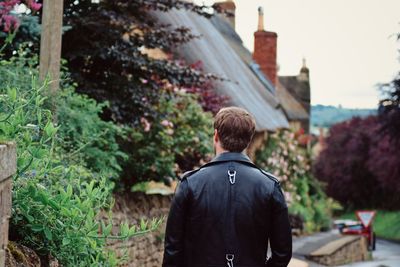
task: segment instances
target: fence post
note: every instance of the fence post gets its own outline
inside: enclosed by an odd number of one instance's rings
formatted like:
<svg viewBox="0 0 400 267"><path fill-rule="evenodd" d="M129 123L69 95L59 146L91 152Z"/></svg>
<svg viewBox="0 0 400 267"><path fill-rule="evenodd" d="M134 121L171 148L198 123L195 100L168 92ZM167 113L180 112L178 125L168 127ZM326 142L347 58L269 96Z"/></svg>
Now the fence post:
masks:
<svg viewBox="0 0 400 267"><path fill-rule="evenodd" d="M1 144L0 142L0 267L5 267L5 250L7 246L8 240L9 219L11 214L11 199L12 177L16 172L16 147L14 143L7 143Z"/></svg>

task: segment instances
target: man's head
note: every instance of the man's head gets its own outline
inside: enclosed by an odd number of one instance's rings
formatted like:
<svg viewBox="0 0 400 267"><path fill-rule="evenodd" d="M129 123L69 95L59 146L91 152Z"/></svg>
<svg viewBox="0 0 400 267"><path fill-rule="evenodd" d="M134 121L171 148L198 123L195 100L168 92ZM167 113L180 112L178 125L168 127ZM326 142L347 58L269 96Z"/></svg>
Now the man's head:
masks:
<svg viewBox="0 0 400 267"><path fill-rule="evenodd" d="M219 146L224 150L231 152L241 152L247 148L254 134L255 130L255 120L253 116L248 112L244 109L236 107L228 107L226 108L222 108L216 115L214 119L214 128L215 132L214 137L214 144L217 148Z"/></svg>

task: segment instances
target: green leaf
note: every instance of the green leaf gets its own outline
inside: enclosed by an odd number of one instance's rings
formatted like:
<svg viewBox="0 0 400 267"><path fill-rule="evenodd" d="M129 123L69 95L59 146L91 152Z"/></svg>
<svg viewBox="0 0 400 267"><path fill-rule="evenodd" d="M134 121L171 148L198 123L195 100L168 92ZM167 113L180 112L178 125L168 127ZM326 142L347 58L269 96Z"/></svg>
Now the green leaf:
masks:
<svg viewBox="0 0 400 267"><path fill-rule="evenodd" d="M34 221L34 217L28 214L25 214L25 216L30 224L31 223Z"/></svg>
<svg viewBox="0 0 400 267"><path fill-rule="evenodd" d="M129 236L131 236L135 235L136 231L137 233L137 228L134 224L129 230Z"/></svg>
<svg viewBox="0 0 400 267"><path fill-rule="evenodd" d="M48 122L45 127L44 130L46 132L47 136L52 137L54 136L57 130L57 127L56 129L51 121L48 121Z"/></svg>
<svg viewBox="0 0 400 267"><path fill-rule="evenodd" d="M125 222L121 224L120 229L120 234L123 238L124 237L128 236L129 232L129 227L128 223Z"/></svg>
<svg viewBox="0 0 400 267"><path fill-rule="evenodd" d="M103 231L103 235L105 236L109 236L111 234L112 228L112 226L114 225L110 224L106 226Z"/></svg>
<svg viewBox="0 0 400 267"><path fill-rule="evenodd" d="M140 230L143 231L147 230L147 228L148 222L143 219L141 219L140 226Z"/></svg>
<svg viewBox="0 0 400 267"><path fill-rule="evenodd" d="M34 224L29 227L33 230L31 231L37 232L41 232L43 229L43 225L39 224Z"/></svg>
<svg viewBox="0 0 400 267"><path fill-rule="evenodd" d="M65 237L62 239L62 245L66 246L67 245L71 243L71 240L69 238Z"/></svg>
<svg viewBox="0 0 400 267"><path fill-rule="evenodd" d="M44 233L46 237L48 240L52 240L53 236L52 237L52 233L49 228L44 228Z"/></svg>
<svg viewBox="0 0 400 267"><path fill-rule="evenodd" d="M15 102L17 98L17 92L16 88L12 88L12 89L9 88L7 93L9 97L12 102Z"/></svg>
<svg viewBox="0 0 400 267"><path fill-rule="evenodd" d="M71 185L69 183L67 187L67 192L66 192L68 197L71 197L73 192L73 189Z"/></svg>

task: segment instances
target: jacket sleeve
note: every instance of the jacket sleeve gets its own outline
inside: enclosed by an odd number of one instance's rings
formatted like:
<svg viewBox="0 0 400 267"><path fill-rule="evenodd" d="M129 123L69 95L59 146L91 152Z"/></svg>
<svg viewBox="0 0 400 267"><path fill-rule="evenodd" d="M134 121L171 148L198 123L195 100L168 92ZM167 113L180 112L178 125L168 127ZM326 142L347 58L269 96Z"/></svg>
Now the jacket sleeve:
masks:
<svg viewBox="0 0 400 267"><path fill-rule="evenodd" d="M184 267L184 248L185 222L187 210L188 186L187 179L183 179L180 183L175 193L171 206L167 222L165 238L165 245L163 261L162 267Z"/></svg>
<svg viewBox="0 0 400 267"><path fill-rule="evenodd" d="M287 266L292 256L292 240L291 229L288 216L288 210L284 196L280 187L279 183L276 183L273 194L271 199L272 203L272 214L270 242L272 255L267 264L268 267L280 267Z"/></svg>

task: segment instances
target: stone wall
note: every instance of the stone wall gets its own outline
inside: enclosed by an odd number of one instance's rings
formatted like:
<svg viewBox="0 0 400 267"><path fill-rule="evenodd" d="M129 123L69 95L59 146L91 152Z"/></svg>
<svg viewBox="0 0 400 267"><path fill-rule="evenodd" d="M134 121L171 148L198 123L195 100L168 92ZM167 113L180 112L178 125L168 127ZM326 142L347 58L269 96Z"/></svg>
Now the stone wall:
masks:
<svg viewBox="0 0 400 267"><path fill-rule="evenodd" d="M147 195L143 193L128 194L130 195L115 196L115 205L113 211L113 219L114 225L118 225L119 223L128 221L131 224L138 224L142 218L145 219L150 219L164 217L168 216L172 196L152 195ZM163 250L163 244L165 228L166 218L158 231L138 237L135 237L126 242L115 241L110 242L109 247L120 255L122 255L126 251L129 261L122 266L141 267L160 267L162 262Z"/></svg>
<svg viewBox="0 0 400 267"><path fill-rule="evenodd" d="M15 144L11 143L5 144L0 144L0 267L4 267L5 263L5 249L7 246L8 240L8 236L9 220L11 213L11 197L12 175L16 173L16 149Z"/></svg>
<svg viewBox="0 0 400 267"><path fill-rule="evenodd" d="M344 236L339 239L329 243L323 246L305 257L310 260L326 266L336 266L355 262L362 261L371 260L371 255L368 250L368 247L366 238L361 236Z"/></svg>

